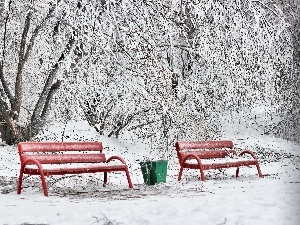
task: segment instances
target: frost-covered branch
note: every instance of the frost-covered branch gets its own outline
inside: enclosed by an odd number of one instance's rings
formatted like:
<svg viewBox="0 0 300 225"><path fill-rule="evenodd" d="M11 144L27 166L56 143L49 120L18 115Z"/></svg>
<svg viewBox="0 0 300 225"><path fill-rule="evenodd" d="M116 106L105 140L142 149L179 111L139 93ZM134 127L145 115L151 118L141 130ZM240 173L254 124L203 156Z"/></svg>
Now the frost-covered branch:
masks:
<svg viewBox="0 0 300 225"><path fill-rule="evenodd" d="M13 96L10 90L6 80L5 81L4 72L4 66L6 47L6 39L7 29L9 18L9 12L7 12L6 16L4 20L5 20L4 24L3 41L2 59L0 61L0 80L5 93L10 101L11 102L13 102ZM9 6L8 9L10 10L11 3L12 1L10 0L8 6Z"/></svg>
<svg viewBox="0 0 300 225"><path fill-rule="evenodd" d="M44 121L43 118L46 114L46 110L48 109L49 104L49 100L51 100L55 91L59 88L60 84L60 82L53 84L53 82L57 73L59 69L59 63L63 61L67 55L69 55L73 46L75 42L75 37L76 33L73 33L73 35L69 40L64 50L51 70L48 76L44 86L43 90L40 95L37 103L33 112L31 119L31 123L32 129L38 125L41 121Z"/></svg>
<svg viewBox="0 0 300 225"><path fill-rule="evenodd" d="M33 47L35 42L35 40L40 31L45 25L48 19L49 20L56 8L56 6L52 6L47 14L40 23L40 24L36 26L31 37L25 53L23 60L25 62L27 61Z"/></svg>

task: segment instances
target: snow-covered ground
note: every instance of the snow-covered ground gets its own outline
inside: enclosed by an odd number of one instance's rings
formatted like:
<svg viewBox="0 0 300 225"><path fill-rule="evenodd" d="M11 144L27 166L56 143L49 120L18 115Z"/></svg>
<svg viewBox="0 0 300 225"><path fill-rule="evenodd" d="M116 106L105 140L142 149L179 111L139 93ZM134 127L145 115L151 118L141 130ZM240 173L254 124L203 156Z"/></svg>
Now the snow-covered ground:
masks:
<svg viewBox="0 0 300 225"><path fill-rule="evenodd" d="M61 140L63 133L65 141L76 140L93 140L102 141L108 156L117 155L122 156L127 162L129 166L134 189L129 189L125 175L121 173L114 173L109 175L109 186L102 187L102 174L93 175L89 174L66 177L57 176L52 178L47 178L49 190L49 197L45 197L41 188L41 183L38 177L25 177L23 184L23 189L21 195L16 195L16 183L20 165L16 146L10 146L0 145L0 225L48 224L55 225L128 224L156 224L205 224L209 225L228 224L250 224L295 225L300 224L300 178L299 174L300 152L300 147L293 143L277 138L261 135L256 129L242 130L236 125L230 127L224 120L224 127L232 128L224 131L220 138L232 139L239 150L247 148L256 152L261 162L261 169L265 178L258 178L256 168L240 168L240 178L234 178L235 169L217 170L206 171L206 182L199 181L199 171L184 171L182 182L177 182L177 176L179 168L175 152L171 152L168 164L167 182L151 186L144 185L139 163L145 158L146 150L142 143L134 142L124 137L117 139L100 136L84 122L70 123L64 132L64 125L54 124L42 135L49 140Z"/></svg>

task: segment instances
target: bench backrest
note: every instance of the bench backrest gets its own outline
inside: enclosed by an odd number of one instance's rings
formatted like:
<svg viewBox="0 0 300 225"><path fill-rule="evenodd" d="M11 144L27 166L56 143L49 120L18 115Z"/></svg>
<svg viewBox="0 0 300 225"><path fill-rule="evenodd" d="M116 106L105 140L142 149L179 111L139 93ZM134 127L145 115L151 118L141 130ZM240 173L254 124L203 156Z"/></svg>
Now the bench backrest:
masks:
<svg viewBox="0 0 300 225"><path fill-rule="evenodd" d="M99 162L106 162L105 154L102 153L103 147L101 142L20 142L18 145L18 150L21 162L21 163L28 159L33 159L37 160L41 163L47 164L64 163L76 163Z"/></svg>
<svg viewBox="0 0 300 225"><path fill-rule="evenodd" d="M209 140L207 141L192 141L176 142L175 145L177 153L177 154L180 164L185 156L189 154L193 154L197 155L200 159L223 158L227 156L231 153L236 155L236 151L232 148L234 147L232 140Z"/></svg>

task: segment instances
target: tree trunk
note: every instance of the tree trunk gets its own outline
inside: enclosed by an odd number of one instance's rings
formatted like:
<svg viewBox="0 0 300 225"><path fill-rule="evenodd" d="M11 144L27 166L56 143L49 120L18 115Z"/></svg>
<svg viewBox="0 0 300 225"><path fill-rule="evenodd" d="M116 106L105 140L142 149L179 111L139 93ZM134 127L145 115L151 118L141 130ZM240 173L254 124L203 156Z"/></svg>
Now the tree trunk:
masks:
<svg viewBox="0 0 300 225"><path fill-rule="evenodd" d="M13 94L4 75L4 62L6 50L6 33L9 15L9 13L4 20L3 51L2 50L3 57L1 62L0 60L0 136L3 141L10 145L23 141L27 141L37 134L44 125L45 124L51 102L54 95L59 88L62 81L56 81L54 84L53 81L57 73L59 66L59 62L63 60L70 52L75 41L73 35L69 41L57 62L50 73L47 81L37 103L31 119L26 127L22 127L17 124L17 121L19 116L22 103L22 97L23 93L22 82L23 69L28 59L32 49L35 43L35 39L47 20L51 17L56 7L52 6L45 18L41 22L33 31L32 36L27 44L27 40L32 14L28 13L26 17L24 26L20 42L20 46L18 54L18 66L15 84L15 93Z"/></svg>

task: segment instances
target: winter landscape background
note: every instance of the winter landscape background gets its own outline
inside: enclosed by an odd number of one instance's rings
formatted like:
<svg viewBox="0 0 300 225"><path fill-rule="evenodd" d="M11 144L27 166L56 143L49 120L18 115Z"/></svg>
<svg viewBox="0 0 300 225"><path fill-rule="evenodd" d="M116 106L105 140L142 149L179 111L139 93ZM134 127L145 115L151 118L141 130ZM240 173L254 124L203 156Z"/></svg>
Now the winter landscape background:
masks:
<svg viewBox="0 0 300 225"><path fill-rule="evenodd" d="M0 224L18 225L23 224L59 224L66 225L99 224L103 225L132 224L206 224L210 225L227 224L256 224L297 225L299 221L300 197L299 166L300 161L299 150L299 145L289 141L269 136L262 136L259 129L245 129L245 124L237 126L237 124L229 125L221 138L232 138L235 143L237 149L251 149L258 155L264 178L258 178L256 168L240 168L240 178L235 178L235 169L211 170L205 172L206 182L200 182L198 171L184 171L181 182L177 181L179 166L174 147L170 152L168 160L167 182L147 187L143 182L142 173L139 164L145 157L149 157L150 149L142 143L128 141L128 135L124 135L118 139L111 137L101 136L84 121L75 123L63 124L53 124L45 134L49 139L60 140L64 134L67 141L74 140L102 140L107 156L118 155L123 156L128 164L134 188L130 191L124 173L113 173L109 175L109 183L106 187L102 187L103 177L102 173L93 175L88 174L65 177L58 176L47 179L49 190L49 197L44 197L40 177L26 177L23 182L23 189L21 195L16 194L16 183L20 167L16 146L2 146L0 154L1 161L0 172ZM152 158L157 159L155 155L151 154Z"/></svg>
<svg viewBox="0 0 300 225"><path fill-rule="evenodd" d="M299 188L299 160L300 114L299 110L300 88L300 0L218 0L154 0L150 1L118 0L38 0L32 1L0 0L0 155L1 159L0 172L1 205L0 224L94 224L179 224L183 222L190 224L201 222L205 224L297 224L300 205ZM38 141L101 140L109 154L120 154L129 164L136 189L127 191L122 174L113 174L109 188L101 187L101 177L80 176L49 179L53 187L49 198L42 197L38 178L28 178L22 195L16 195L16 183L19 165L16 147L18 141ZM207 171L208 182L200 182L196 172L185 172L183 181L177 183L178 164L174 153L174 143L178 140L224 139L232 139L239 151L248 148L257 154L262 164L263 179L258 178L252 168L243 168L241 178L235 179L231 170ZM138 162L142 160L164 158L169 160L167 183L148 187L144 186Z"/></svg>

